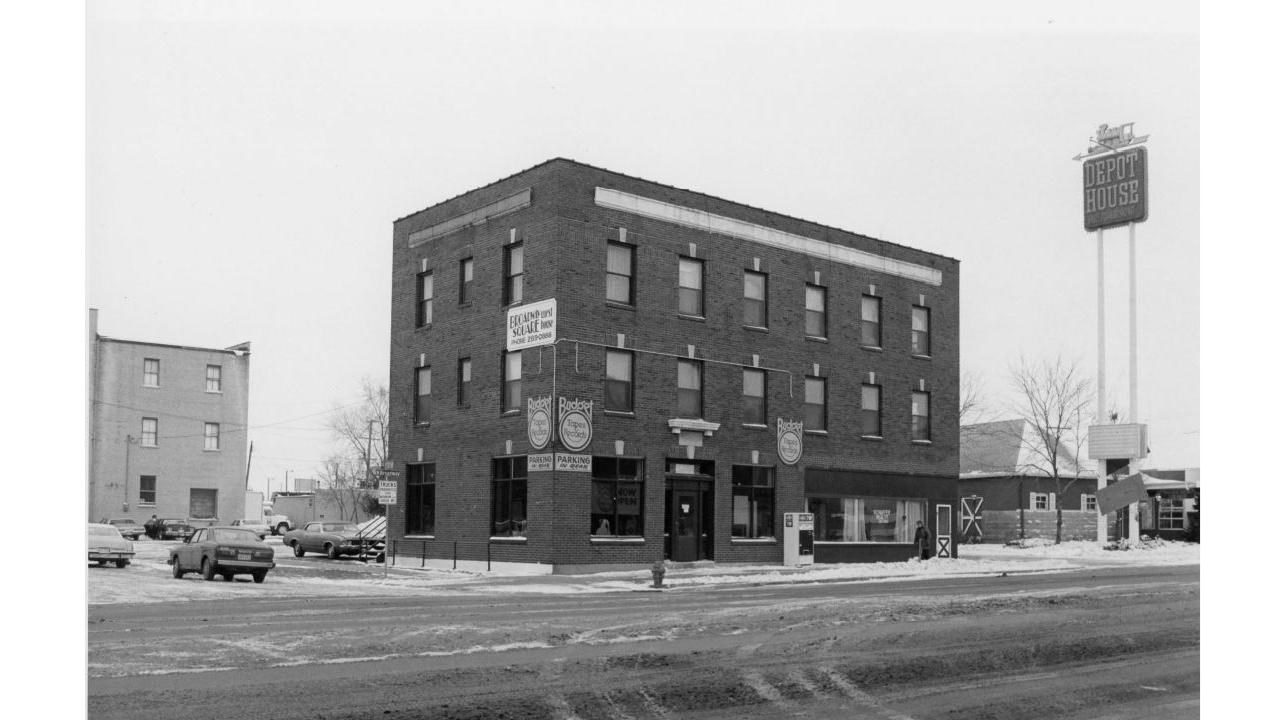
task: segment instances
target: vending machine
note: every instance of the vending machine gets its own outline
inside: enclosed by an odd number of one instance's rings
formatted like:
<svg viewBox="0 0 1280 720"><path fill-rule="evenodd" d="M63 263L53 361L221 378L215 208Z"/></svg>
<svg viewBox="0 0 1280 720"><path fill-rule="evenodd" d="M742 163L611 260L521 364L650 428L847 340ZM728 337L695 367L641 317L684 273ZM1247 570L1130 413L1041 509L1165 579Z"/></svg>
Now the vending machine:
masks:
<svg viewBox="0 0 1280 720"><path fill-rule="evenodd" d="M811 565L814 561L813 550L813 539L814 517L812 513L784 513L784 531L783 535L784 565L791 566Z"/></svg>

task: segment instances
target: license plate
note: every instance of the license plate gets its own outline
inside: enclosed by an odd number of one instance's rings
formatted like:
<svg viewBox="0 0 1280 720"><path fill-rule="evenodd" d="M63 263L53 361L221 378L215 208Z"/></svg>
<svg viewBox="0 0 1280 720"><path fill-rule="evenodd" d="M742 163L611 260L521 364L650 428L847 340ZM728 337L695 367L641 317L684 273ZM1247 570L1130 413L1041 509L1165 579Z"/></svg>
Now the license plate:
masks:
<svg viewBox="0 0 1280 720"><path fill-rule="evenodd" d="M239 552L237 558L238 560L243 561L250 561L252 558L252 552Z"/></svg>

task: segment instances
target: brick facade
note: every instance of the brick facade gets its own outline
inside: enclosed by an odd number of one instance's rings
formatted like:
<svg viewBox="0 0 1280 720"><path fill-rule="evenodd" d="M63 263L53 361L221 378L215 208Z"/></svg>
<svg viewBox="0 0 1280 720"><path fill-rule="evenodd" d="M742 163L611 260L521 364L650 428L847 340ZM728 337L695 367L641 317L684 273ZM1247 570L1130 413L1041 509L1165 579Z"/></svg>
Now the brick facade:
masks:
<svg viewBox="0 0 1280 720"><path fill-rule="evenodd" d="M391 358L391 456L402 473L399 501L391 510L389 534L412 557L543 564L557 571L639 566L689 549L672 550L669 463L708 463L709 482L698 486L696 503L706 504L696 558L727 562L781 562L781 513L806 511L806 487L816 475L881 496L925 500L931 528L939 502L955 504L958 463L958 262L952 259L565 160L553 160L396 221L394 235ZM592 474L561 471L529 473L527 522L523 539L490 539L492 460L531 454L526 398L543 396L594 400L591 445L581 454L642 460L641 535L603 538L591 535ZM504 249L515 240L524 249L523 304L554 298L557 303L557 343L524 351L520 411L502 413L503 356L507 307L503 302ZM776 538L735 539L731 475L735 465L773 468L775 475L772 515ZM802 457L794 466L779 461L776 420L803 418L806 375L826 379L826 432L804 432ZM435 465L435 524L431 535L406 535L406 466L421 462ZM938 284L743 238L737 227L815 247L847 248L934 275ZM674 431L678 358L702 362L703 419L718 429ZM604 412L605 355L608 348L632 352L634 407L630 413ZM606 302L606 248L611 241L633 249L633 304ZM911 544L823 543L817 547L817 561L904 559L912 553ZM702 317L681 316L677 307L678 263L681 256L704 261ZM743 424L743 367L766 369L768 426ZM767 329L748 328L743 323L743 271L768 274ZM724 227L698 227L602 203L601 189L641 199L651 208L713 219ZM872 374L881 388L882 430L877 440L861 436L861 386ZM861 297L866 293L881 298L882 348L864 349L859 339ZM826 288L826 338L805 337L805 283ZM912 305L929 308L931 350L926 358L911 355ZM911 391L929 392L931 439L912 442ZM430 422L415 423L416 367L431 367ZM433 273L432 323L417 328L420 272ZM466 407L456 403L458 359L471 358L471 389ZM469 257L475 265L469 304L459 304L460 262ZM543 452L566 452L555 439Z"/></svg>

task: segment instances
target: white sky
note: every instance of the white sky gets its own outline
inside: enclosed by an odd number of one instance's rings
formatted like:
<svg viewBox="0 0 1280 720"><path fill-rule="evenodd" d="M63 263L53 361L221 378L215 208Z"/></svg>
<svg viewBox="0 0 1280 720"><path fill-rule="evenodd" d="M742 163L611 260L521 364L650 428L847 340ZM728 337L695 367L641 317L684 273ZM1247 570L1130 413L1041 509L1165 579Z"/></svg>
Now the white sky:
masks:
<svg viewBox="0 0 1280 720"><path fill-rule="evenodd" d="M961 259L961 369L979 375L994 415L1006 398L1008 364L1020 355L1075 357L1090 375L1096 370L1096 244L1081 224L1081 169L1073 159L1099 124L1134 121L1150 138L1150 220L1139 227L1139 419L1151 424L1151 467L1199 466L1199 84L1197 7L1190 3L927 3L902 10L817 3L781 12L750 3L703 3L695 9L634 3L491 4L110 2L88 4L86 39L86 301L100 310L100 332L115 337L218 347L253 341L250 410L253 488L280 488L286 473L307 478L332 448L323 413L355 399L362 375L386 382L392 220L558 155ZM1127 411L1127 238L1121 229L1108 231L1108 381L1115 403Z"/></svg>

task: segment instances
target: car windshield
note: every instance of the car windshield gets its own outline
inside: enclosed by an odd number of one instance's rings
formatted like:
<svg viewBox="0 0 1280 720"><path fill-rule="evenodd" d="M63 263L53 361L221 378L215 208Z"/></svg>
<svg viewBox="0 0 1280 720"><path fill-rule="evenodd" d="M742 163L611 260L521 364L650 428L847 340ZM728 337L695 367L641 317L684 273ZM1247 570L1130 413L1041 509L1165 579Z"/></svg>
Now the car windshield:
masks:
<svg viewBox="0 0 1280 720"><path fill-rule="evenodd" d="M342 532L353 531L356 529L354 523L325 523L323 526L323 531L328 532Z"/></svg>
<svg viewBox="0 0 1280 720"><path fill-rule="evenodd" d="M136 521L129 519L119 519L117 520L111 520L109 524L116 525L137 525Z"/></svg>
<svg viewBox="0 0 1280 720"><path fill-rule="evenodd" d="M119 537L119 532L115 527L96 525L89 527L89 535L94 536L115 537Z"/></svg>
<svg viewBox="0 0 1280 720"><path fill-rule="evenodd" d="M257 537L252 532L239 529L219 528L211 531L211 539L216 542L257 542Z"/></svg>

